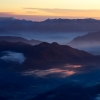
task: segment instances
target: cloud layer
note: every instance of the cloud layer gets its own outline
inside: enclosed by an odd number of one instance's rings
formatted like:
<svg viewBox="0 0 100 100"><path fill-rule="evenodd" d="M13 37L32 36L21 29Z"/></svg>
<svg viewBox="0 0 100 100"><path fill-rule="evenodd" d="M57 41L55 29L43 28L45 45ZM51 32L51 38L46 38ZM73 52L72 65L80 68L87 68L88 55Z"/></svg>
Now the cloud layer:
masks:
<svg viewBox="0 0 100 100"><path fill-rule="evenodd" d="M7 51L4 53L6 54L1 57L0 58L6 61L10 61L17 62L21 64L24 62L25 58L23 54L21 53L14 52L8 51Z"/></svg>
<svg viewBox="0 0 100 100"><path fill-rule="evenodd" d="M34 77L34 75L38 77L42 77L51 76L55 77L53 76L57 77L55 76L60 77L67 77L76 73L77 73L76 70L77 69L83 67L80 65L68 65L64 66L62 69L58 68L54 68L45 70L34 70L23 72L23 75L33 75Z"/></svg>

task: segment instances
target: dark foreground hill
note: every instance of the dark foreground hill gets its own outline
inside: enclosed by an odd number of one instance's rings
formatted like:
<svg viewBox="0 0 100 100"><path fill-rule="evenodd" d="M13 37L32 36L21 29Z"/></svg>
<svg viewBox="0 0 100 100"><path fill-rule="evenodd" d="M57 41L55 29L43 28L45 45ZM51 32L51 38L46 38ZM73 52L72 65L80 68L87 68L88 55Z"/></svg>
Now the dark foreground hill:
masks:
<svg viewBox="0 0 100 100"><path fill-rule="evenodd" d="M35 98L29 100L99 100L99 95L98 95L100 92L100 84L98 85L99 84L92 86L84 87L78 84L73 83L71 84L66 84L57 88L53 90L42 94L35 97Z"/></svg>
<svg viewBox="0 0 100 100"><path fill-rule="evenodd" d="M64 45L60 45L57 43L53 43L51 44L44 42L38 45L33 46L31 45L20 42L18 42L14 43L5 41L1 41L0 44L0 52L5 51L11 51L16 52L23 53L26 59L21 66L23 66L20 68L32 69L43 68L47 68L47 66L56 65L56 64L73 63L80 63L84 62L99 61L99 56L95 56L91 54L84 51L83 51L76 49L73 48L69 46Z"/></svg>
<svg viewBox="0 0 100 100"><path fill-rule="evenodd" d="M24 38L20 37L8 36L0 36L0 41L4 41L2 40L6 41L11 42L21 42L34 45L41 43L42 43L42 41L31 39L32 40L28 40Z"/></svg>
<svg viewBox="0 0 100 100"><path fill-rule="evenodd" d="M79 36L75 38L70 42L67 44L74 47L89 47L100 46L100 31L98 32L92 32L87 34L83 36Z"/></svg>

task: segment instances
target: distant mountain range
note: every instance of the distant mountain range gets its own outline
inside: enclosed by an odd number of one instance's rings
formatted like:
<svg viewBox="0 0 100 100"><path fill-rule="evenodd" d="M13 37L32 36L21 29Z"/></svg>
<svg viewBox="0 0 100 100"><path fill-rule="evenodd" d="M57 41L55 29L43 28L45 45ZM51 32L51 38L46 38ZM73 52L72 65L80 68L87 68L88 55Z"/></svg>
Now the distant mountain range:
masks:
<svg viewBox="0 0 100 100"><path fill-rule="evenodd" d="M91 47L100 46L100 31L98 32L92 32L87 34L83 36L79 36L73 39L73 40L68 43L68 45L72 46L73 47Z"/></svg>
<svg viewBox="0 0 100 100"><path fill-rule="evenodd" d="M59 19L61 18L57 19L49 19L39 22L34 22L25 20L21 20L12 18L9 19L9 18L5 20L4 19L0 20L0 28L5 30L8 31L24 31L39 32L70 32L85 31L100 31L100 20L92 19L91 18L87 19Z"/></svg>
<svg viewBox="0 0 100 100"><path fill-rule="evenodd" d="M91 54L84 51L83 51L76 49L73 48L69 46L63 45L59 45L59 44L54 42L54 43L51 44L49 43L44 42L38 45L35 45L35 46L21 42L16 42L14 43L5 41L1 41L0 44L0 52L5 51L11 51L16 52L23 53L26 59L22 65L21 66L23 67L19 67L25 70L30 69L48 69L50 67L51 69L51 65L59 65L61 64L72 63L70 64L75 63L80 63L84 62L85 64L85 62L90 63L88 62L94 61L94 62L99 60L100 57L99 56L95 56ZM54 66L52 66L53 69Z"/></svg>
<svg viewBox="0 0 100 100"><path fill-rule="evenodd" d="M38 45L36 44L42 43L42 41L31 39L32 40L28 40L24 38L20 37L8 36L0 36L0 41L4 41L13 42L21 42L33 45Z"/></svg>

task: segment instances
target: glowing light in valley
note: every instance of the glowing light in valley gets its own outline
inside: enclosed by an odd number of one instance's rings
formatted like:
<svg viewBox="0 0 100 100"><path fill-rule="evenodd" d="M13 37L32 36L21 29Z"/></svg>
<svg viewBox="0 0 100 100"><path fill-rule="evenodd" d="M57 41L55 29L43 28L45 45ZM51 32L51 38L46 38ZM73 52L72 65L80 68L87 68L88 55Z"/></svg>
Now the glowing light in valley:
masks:
<svg viewBox="0 0 100 100"><path fill-rule="evenodd" d="M72 65L68 64L64 67L69 68L81 68L83 66L79 65Z"/></svg>
<svg viewBox="0 0 100 100"><path fill-rule="evenodd" d="M51 69L45 70L35 70L24 72L23 75L35 75L39 77L44 77L48 75L56 74L60 77L65 77L69 76L76 73L75 72L75 71L70 70L66 70L55 68Z"/></svg>

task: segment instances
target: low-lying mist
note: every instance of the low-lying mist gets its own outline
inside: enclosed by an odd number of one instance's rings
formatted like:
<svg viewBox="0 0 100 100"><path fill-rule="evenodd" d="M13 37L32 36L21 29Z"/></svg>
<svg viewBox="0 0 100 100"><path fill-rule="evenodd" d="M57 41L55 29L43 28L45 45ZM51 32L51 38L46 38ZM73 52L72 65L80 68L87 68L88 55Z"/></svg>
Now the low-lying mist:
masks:
<svg viewBox="0 0 100 100"><path fill-rule="evenodd" d="M100 46L89 46L91 47L87 46L89 47L78 47L79 50L83 50L88 52L94 55L100 55Z"/></svg>
<svg viewBox="0 0 100 100"><path fill-rule="evenodd" d="M4 53L3 51L4 55L0 57L0 59L7 61L10 61L17 62L21 64L24 62L25 58L23 54L21 53L14 52L10 51L4 51Z"/></svg>
<svg viewBox="0 0 100 100"><path fill-rule="evenodd" d="M26 59L22 53L20 53L9 51L5 51L0 53L0 82L0 99L2 100L1 98L6 97L6 100L29 100L39 94L44 93L48 91L52 90L64 84L71 83L79 84L80 85L86 87L86 86L90 86L90 87L97 84L100 84L100 65L95 63L83 64L67 64L63 66L57 68L57 67L52 68L52 67L44 70L42 69L37 69L33 70L33 69L25 71L20 71L20 72L16 70L18 66L22 65L25 60ZM16 34L13 36L20 36L25 38L28 39L33 39L50 42L57 42L61 44L65 44L72 39L77 36L86 34L88 32L84 33L80 32L81 33L31 33L19 32L19 34L18 35ZM87 51L93 54L100 54L99 49L93 48L89 48ZM93 100L99 100L100 98L99 94L97 94L97 96ZM6 63L5 65L5 62L9 62L11 63ZM8 34L11 35L12 37L12 34ZM15 64L18 63L19 65ZM70 86L69 84L67 87ZM84 49L83 47L82 50ZM36 65L35 68L37 67ZM33 65L32 67L34 67ZM71 94L70 96L72 96ZM73 100L75 100L74 98ZM81 98L80 100L82 100ZM90 98L89 100L91 100ZM15 70L12 70L13 69ZM76 89L77 91L77 88ZM71 90L70 91L71 93Z"/></svg>
<svg viewBox="0 0 100 100"><path fill-rule="evenodd" d="M18 32L14 31L12 32L10 32L6 34L2 33L0 33L0 36L17 36L25 38L29 40L33 39L47 42L51 43L54 42L58 42L60 44L65 44L70 41L74 38L78 36L81 36L86 34L89 32L68 32L64 33L66 32L58 33L49 33L51 32L46 33L40 32L36 33L38 32L33 32L19 31Z"/></svg>
<svg viewBox="0 0 100 100"><path fill-rule="evenodd" d="M100 83L100 66L96 64L92 63L88 65L84 64L83 65L77 64L67 64L59 68L55 68L43 70L39 69L35 70L29 70L20 72L13 70L13 71L11 70L13 66L15 69L15 63L14 66L4 65L2 63L2 67L0 67L0 82L1 80L0 89L0 94L4 97L12 99L15 99L20 100L18 99L25 100L29 100L34 97L38 95L39 94L44 93L48 91L52 90L64 84L72 83L79 84L85 87L86 86L92 86ZM23 59L22 54L21 54L14 52L7 52L9 51L5 52L2 53L1 57L7 56L7 53L11 56L7 58L6 57L6 61L8 61L8 58L11 60L9 61L16 62L16 61L16 60L12 60L12 58L15 59L15 58L17 59L17 57L20 58L20 55ZM21 64L24 60L19 59L22 61ZM20 61L18 60L17 60L18 63ZM5 59L2 59L3 60L5 61ZM2 94L4 93L5 95ZM97 97L98 99L98 94ZM17 65L16 66L17 68ZM7 68L8 67L10 68ZM69 85L68 86L69 88Z"/></svg>

